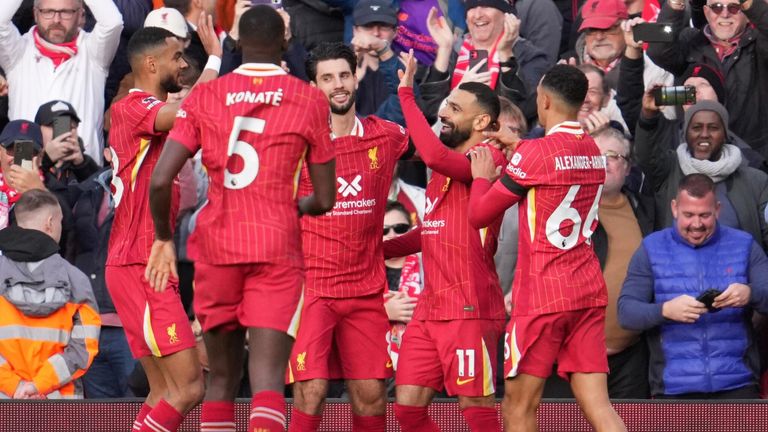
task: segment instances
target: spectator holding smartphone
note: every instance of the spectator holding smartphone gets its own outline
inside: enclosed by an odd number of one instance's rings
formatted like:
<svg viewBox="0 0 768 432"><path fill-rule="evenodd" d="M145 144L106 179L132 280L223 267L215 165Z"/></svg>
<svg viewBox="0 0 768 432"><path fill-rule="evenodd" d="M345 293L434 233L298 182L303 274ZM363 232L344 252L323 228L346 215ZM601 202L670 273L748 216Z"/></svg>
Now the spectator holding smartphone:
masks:
<svg viewBox="0 0 768 432"><path fill-rule="evenodd" d="M649 378L652 397L659 398L716 399L745 399L758 397L759 357L751 323L752 312L768 313L768 259L751 234L719 223L724 206L718 199L715 182L704 174L689 174L680 180L670 207L676 220L673 226L645 237L632 258L618 302L619 323L627 330L646 331L650 349ZM703 295L709 288L719 291L709 306Z"/></svg>
<svg viewBox="0 0 768 432"><path fill-rule="evenodd" d="M26 120L15 120L8 123L0 134L0 229L4 228L9 225L11 209L25 191L33 189L44 189L43 181L39 172L31 171L15 163L15 143L22 141L29 141L33 143L32 166L38 166L39 157L37 156L42 149L42 139L40 129L36 124Z"/></svg>

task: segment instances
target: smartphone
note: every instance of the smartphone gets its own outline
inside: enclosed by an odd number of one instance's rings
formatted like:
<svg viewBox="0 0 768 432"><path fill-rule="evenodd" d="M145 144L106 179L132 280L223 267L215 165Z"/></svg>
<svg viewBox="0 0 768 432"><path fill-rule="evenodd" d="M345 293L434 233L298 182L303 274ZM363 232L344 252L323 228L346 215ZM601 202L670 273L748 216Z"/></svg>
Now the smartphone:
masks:
<svg viewBox="0 0 768 432"><path fill-rule="evenodd" d="M488 70L488 65L487 61L488 57L488 50L471 50L469 54L469 69L473 68L483 60L487 60L484 64L479 70L478 72L483 72Z"/></svg>
<svg viewBox="0 0 768 432"><path fill-rule="evenodd" d="M710 312L715 312L720 309L712 306L715 298L720 295L722 291L715 289L708 289L698 296L696 300L704 304Z"/></svg>
<svg viewBox="0 0 768 432"><path fill-rule="evenodd" d="M691 105L696 103L696 88L692 86L671 86L667 87L659 87L654 90L655 105L659 106L676 105L680 106L685 105Z"/></svg>
<svg viewBox="0 0 768 432"><path fill-rule="evenodd" d="M71 131L72 123L72 118L67 115L63 115L53 118L53 139L63 134Z"/></svg>
<svg viewBox="0 0 768 432"><path fill-rule="evenodd" d="M252 6L261 5L266 5L271 7L275 9L279 9L282 8L282 0L252 0Z"/></svg>
<svg viewBox="0 0 768 432"><path fill-rule="evenodd" d="M26 169L31 170L34 168L32 162L34 155L34 142L30 140L17 140L13 142L14 150L14 164Z"/></svg>
<svg viewBox="0 0 768 432"><path fill-rule="evenodd" d="M673 42L673 38L674 38L672 25L668 23L638 23L633 28L633 37L636 42L642 41L643 42Z"/></svg>

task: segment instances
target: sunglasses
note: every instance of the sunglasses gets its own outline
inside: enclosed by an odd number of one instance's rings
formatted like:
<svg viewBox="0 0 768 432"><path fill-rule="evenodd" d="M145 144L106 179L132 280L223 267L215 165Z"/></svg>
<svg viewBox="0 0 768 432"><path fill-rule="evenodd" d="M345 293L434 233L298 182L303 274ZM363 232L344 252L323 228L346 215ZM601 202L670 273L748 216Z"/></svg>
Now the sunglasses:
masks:
<svg viewBox="0 0 768 432"><path fill-rule="evenodd" d="M383 235L385 236L389 234L390 230L394 230L395 233L400 235L405 233L409 231L410 227L410 225L406 223L398 223L400 224L389 225L389 226L385 225L383 228Z"/></svg>
<svg viewBox="0 0 768 432"><path fill-rule="evenodd" d="M741 12L741 8L740 4L736 3L729 3L726 5L718 2L718 3L709 4L705 5L707 7L713 12L717 15L721 15L726 8L728 13L734 15Z"/></svg>

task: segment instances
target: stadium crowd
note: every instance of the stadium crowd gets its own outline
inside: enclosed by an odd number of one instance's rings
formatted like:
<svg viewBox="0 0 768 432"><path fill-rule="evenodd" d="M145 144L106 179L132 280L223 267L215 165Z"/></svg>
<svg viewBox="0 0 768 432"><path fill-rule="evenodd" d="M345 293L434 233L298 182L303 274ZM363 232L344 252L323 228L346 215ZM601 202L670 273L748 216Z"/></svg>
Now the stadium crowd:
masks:
<svg viewBox="0 0 768 432"><path fill-rule="evenodd" d="M273 431L286 427L283 396L294 398L291 431L318 430L326 397L349 397L357 430L380 430L388 396L396 398L395 414L404 431L437 430L424 409L436 395L456 397L471 430L498 430L493 398L504 397L504 430L530 430L541 397L575 397L596 430L623 430L607 399L768 399L768 117L768 0L5 0L0 3L0 325L0 399L147 397L133 430L174 431L188 411L204 400L201 430L234 430L231 400L252 397L251 424ZM256 144L269 125L280 125L270 157ZM241 201L232 195L256 182L270 191ZM259 118L234 108L245 104L278 107ZM229 285L244 286L242 297L229 296Z"/></svg>

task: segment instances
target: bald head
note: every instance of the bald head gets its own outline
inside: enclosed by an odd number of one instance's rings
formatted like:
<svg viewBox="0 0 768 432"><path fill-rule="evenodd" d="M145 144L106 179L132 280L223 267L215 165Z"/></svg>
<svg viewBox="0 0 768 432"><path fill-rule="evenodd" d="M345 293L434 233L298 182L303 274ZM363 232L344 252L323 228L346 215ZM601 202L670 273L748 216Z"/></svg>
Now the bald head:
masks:
<svg viewBox="0 0 768 432"><path fill-rule="evenodd" d="M270 7L265 5L258 5L252 7L242 15L239 24L240 44L244 54L256 54L273 56L282 54L286 47L285 34L285 24L282 18L277 11Z"/></svg>

